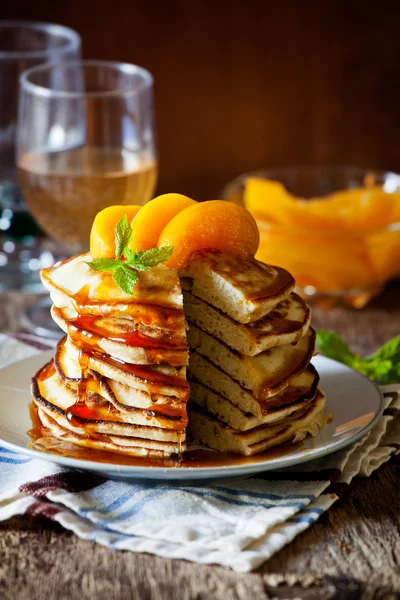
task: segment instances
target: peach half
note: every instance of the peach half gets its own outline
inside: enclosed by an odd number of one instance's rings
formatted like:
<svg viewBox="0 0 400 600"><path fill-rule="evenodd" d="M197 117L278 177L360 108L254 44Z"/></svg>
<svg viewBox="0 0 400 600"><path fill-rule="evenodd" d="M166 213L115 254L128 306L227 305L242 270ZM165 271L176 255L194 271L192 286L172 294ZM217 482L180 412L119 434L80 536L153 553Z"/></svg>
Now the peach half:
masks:
<svg viewBox="0 0 400 600"><path fill-rule="evenodd" d="M259 241L259 233L256 222L250 213L244 207L225 201L215 200L195 204L179 212L163 229L158 240L158 246L169 245L174 247L173 253L166 263L171 268L179 269L185 265L193 253L200 250L209 249L224 251L246 257L253 257L258 249Z"/></svg>
<svg viewBox="0 0 400 600"><path fill-rule="evenodd" d="M90 252L93 258L115 258L115 233L114 229L117 222L126 214L130 223L135 216L142 207L138 205L113 205L105 208L97 214L93 222L90 235Z"/></svg>

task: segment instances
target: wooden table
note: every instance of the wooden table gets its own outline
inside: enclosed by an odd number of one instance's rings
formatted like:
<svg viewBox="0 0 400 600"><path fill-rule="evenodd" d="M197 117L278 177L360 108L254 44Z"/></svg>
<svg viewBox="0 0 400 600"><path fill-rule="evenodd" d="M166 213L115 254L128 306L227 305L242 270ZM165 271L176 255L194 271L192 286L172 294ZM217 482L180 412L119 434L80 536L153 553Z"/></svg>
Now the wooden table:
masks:
<svg viewBox="0 0 400 600"><path fill-rule="evenodd" d="M51 521L26 518L15 518L0 525L0 599L5 600L101 599L212 600L261 600L269 598L292 598L317 599L399 598L394 590L400 590L400 500L399 459L394 459L368 478L354 481L347 497L338 502L310 528L277 554L256 573L238 574L217 566L202 566L179 560L168 560L148 555L114 551L80 539ZM394 285L366 309L358 312L344 309L314 310L314 325L336 330L344 336L356 351L367 353L400 331L400 289ZM19 330L20 312L36 298L12 293L0 297L0 331Z"/></svg>

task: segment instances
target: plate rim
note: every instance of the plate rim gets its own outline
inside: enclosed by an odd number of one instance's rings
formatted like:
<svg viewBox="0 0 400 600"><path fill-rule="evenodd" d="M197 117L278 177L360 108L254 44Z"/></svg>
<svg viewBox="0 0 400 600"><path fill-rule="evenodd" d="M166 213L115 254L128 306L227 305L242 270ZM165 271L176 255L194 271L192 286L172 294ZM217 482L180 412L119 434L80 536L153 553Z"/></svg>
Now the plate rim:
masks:
<svg viewBox="0 0 400 600"><path fill-rule="evenodd" d="M283 456L279 458L251 463L246 463L234 465L222 465L206 467L162 467L122 465L101 462L91 461L39 451L4 440L2 436L3 427L0 421L0 442L5 448L34 459L47 461L77 470L93 472L103 475L117 474L131 479L156 480L167 480L182 481L186 479L196 479L236 477L253 475L260 472L276 470L305 463L322 458L352 445L364 436L375 426L382 416L384 411L384 396L377 383L369 379L359 372L338 361L319 355L313 358L339 365L350 371L360 378L366 380L375 390L379 399L379 406L370 422L361 429L348 437L334 442L327 447L322 447L314 451L306 448L303 455L296 453ZM48 350L8 364L0 368L0 378L3 370L24 362L54 354L54 350Z"/></svg>

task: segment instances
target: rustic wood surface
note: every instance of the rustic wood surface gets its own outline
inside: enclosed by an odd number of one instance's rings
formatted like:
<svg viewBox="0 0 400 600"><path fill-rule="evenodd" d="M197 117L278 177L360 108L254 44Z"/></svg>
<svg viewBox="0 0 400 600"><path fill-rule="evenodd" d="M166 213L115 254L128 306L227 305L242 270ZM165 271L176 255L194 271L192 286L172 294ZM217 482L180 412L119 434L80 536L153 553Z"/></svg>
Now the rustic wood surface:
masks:
<svg viewBox="0 0 400 600"><path fill-rule="evenodd" d="M203 566L177 560L173 561L147 555L113 551L80 539L48 520L20 517L0 524L0 596L2 600L104 599L111 600L128 599L236 600L280 598L330 599L387 598L400 598L400 512L399 459L394 459L367 479L358 479L351 484L350 492L314 525L277 554L256 573L238 574L216 566ZM400 331L400 289L394 285L388 291L362 311L332 309L328 311L314 310L314 324L334 329L343 334L356 351L369 352ZM20 330L20 314L24 307L35 301L35 297L12 293L0 296L0 331Z"/></svg>

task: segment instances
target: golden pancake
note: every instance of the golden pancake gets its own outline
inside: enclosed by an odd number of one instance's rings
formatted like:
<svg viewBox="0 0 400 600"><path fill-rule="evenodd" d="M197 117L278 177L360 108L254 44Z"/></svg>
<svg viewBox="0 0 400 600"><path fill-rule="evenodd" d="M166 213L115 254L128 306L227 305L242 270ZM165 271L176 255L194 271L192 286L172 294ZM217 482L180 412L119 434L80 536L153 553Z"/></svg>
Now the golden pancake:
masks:
<svg viewBox="0 0 400 600"><path fill-rule="evenodd" d="M114 281L110 273L95 271L86 264L92 260L91 254L87 253L70 258L55 265L41 270L41 276L43 284L51 293L54 304L63 308L69 306L70 310L75 311L72 317L85 315L130 314L134 315L137 309L136 305L149 305L153 307L168 307L182 309L182 297L179 279L176 272L161 264L150 269L139 273L139 281L135 286L134 295L125 293Z"/></svg>
<svg viewBox="0 0 400 600"><path fill-rule="evenodd" d="M211 335L217 338L234 350L248 356L253 356L275 346L296 343L308 330L310 323L310 310L304 301L296 294L292 293L263 318L248 324L242 324L235 321L227 315L189 292L183 291L185 315L189 322L194 324Z"/></svg>
<svg viewBox="0 0 400 600"><path fill-rule="evenodd" d="M185 439L184 428L187 422L174 416L158 414L154 411L138 410L134 412L122 412L116 409L109 401L90 389L91 380L89 382L84 401L77 401L76 391L64 386L56 371L49 369L49 365L45 365L32 380L32 396L37 406L62 425L65 429L69 429L81 435L85 433L100 433L145 438L151 440L179 442ZM98 389L95 385L97 383L94 379L94 389ZM164 427L168 423L168 428Z"/></svg>
<svg viewBox="0 0 400 600"><path fill-rule="evenodd" d="M241 323L248 323L262 318L291 293L294 288L295 282L292 276L284 269L265 264L254 259L242 257L223 252L209 251L203 251L193 254L188 265L180 271L182 288L228 314L232 319Z"/></svg>
<svg viewBox="0 0 400 600"><path fill-rule="evenodd" d="M175 398L182 402L186 402L190 392L185 376L185 367L177 368L166 365L143 366L125 363L99 353L89 353L81 350L68 338L64 336L57 345L54 362L58 373L65 384L76 388L82 376L81 361L92 371L106 378L114 390L120 389L125 401L120 401L128 405L146 408L150 407L157 401L171 403Z"/></svg>
<svg viewBox="0 0 400 600"><path fill-rule="evenodd" d="M251 391L246 389L206 358L195 351L191 352L188 374L191 388L191 398L193 393L193 381L200 383L224 398L244 412L249 413L261 420L270 413L286 405L309 400L315 397L319 381L319 377L314 367L310 365L300 374L291 380L290 384L277 394L264 400L258 400Z"/></svg>
<svg viewBox="0 0 400 600"><path fill-rule="evenodd" d="M102 326L95 324L95 320L101 321L101 317L95 318L88 316L69 321L61 310L53 305L51 309L52 318L56 323L74 342L80 348L106 354L121 361L142 365L167 363L173 366L179 366L186 365L188 361L188 351L186 345L179 342L175 343L171 341L163 344L157 340L138 334L134 331L128 333L124 332L114 334L107 329L106 325Z"/></svg>
<svg viewBox="0 0 400 600"><path fill-rule="evenodd" d="M121 453L125 455L143 458L159 459L168 458L175 454L180 454L180 445L167 442L154 442L133 437L127 438L120 436L95 434L82 436L68 429L63 428L61 424L39 408L38 413L39 418L46 429L46 436L37 440L36 443L45 448L51 451L53 447L57 450L57 440L92 449ZM51 441L53 436L55 442ZM182 451L185 447L183 443Z"/></svg>
<svg viewBox="0 0 400 600"><path fill-rule="evenodd" d="M305 336L295 345L277 346L255 356L250 357L242 355L232 350L226 345L193 325L191 325L188 334L188 341L190 348L203 355L242 386L252 392L257 399L264 400L275 395L288 386L294 378L305 370L311 360L315 347L315 332L310 328Z"/></svg>
<svg viewBox="0 0 400 600"><path fill-rule="evenodd" d="M316 436L327 421L329 417L324 414L325 397L323 393L319 392L316 397L301 414L296 414L275 425L262 425L246 431L236 430L223 423L208 412L205 412L195 404L190 404L188 433L193 440L221 452L233 452L248 455L253 455L284 443L296 443L301 441L308 435Z"/></svg>

